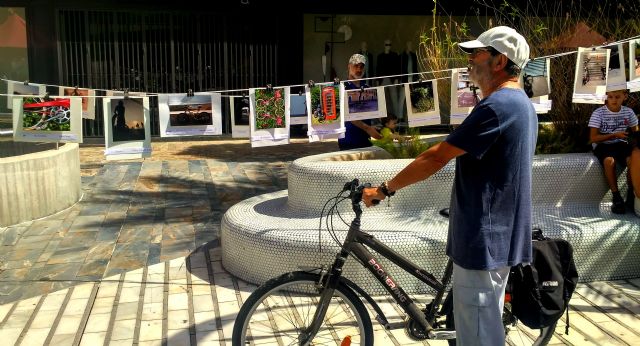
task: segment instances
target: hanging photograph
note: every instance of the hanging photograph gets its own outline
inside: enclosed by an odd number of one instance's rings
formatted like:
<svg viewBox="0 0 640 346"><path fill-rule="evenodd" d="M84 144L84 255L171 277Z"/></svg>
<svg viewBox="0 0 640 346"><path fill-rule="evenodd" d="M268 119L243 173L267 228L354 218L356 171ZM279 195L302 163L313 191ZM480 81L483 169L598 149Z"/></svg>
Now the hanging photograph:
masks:
<svg viewBox="0 0 640 346"><path fill-rule="evenodd" d="M437 82L432 80L404 84L405 100L408 118L408 126L412 127L432 125L440 124L440 114L438 101Z"/></svg>
<svg viewBox="0 0 640 346"><path fill-rule="evenodd" d="M340 121L342 117L341 110L340 86L332 83L321 85L316 85L309 90L311 117L311 123L315 125L325 125Z"/></svg>
<svg viewBox="0 0 640 346"><path fill-rule="evenodd" d="M229 96L230 104L230 113L232 132L232 138L250 138L250 101L248 96Z"/></svg>
<svg viewBox="0 0 640 346"><path fill-rule="evenodd" d="M468 68L452 69L451 94L451 109L450 124L460 124L465 119L475 106L482 98L481 90L473 84L469 78Z"/></svg>
<svg viewBox="0 0 640 346"><path fill-rule="evenodd" d="M285 88L255 89L253 88L249 90L251 111L250 114L250 123L251 135L250 139L252 147L257 147L289 144L289 89Z"/></svg>
<svg viewBox="0 0 640 346"><path fill-rule="evenodd" d="M307 85L307 112L311 114L308 120L308 134L310 142L319 141L325 139L343 137L345 132L344 121L344 107L341 107L341 101L344 96L344 87L342 84L327 83L323 84L316 84L311 87Z"/></svg>
<svg viewBox="0 0 640 346"><path fill-rule="evenodd" d="M68 96L72 98L77 97L81 98L82 106L82 118L94 120L95 118L95 91L91 89L78 88L66 87L61 86L59 89L59 95L64 96Z"/></svg>
<svg viewBox="0 0 640 346"><path fill-rule="evenodd" d="M524 91L530 99L537 114L541 114L548 113L551 108L552 101L549 100L550 88L550 59L534 59L529 61L523 70L523 72L520 77L520 82Z"/></svg>
<svg viewBox="0 0 640 346"><path fill-rule="evenodd" d="M195 93L192 97L185 94L158 94L158 100L160 131L161 137L194 136L201 135L222 135L221 97L219 93Z"/></svg>
<svg viewBox="0 0 640 346"><path fill-rule="evenodd" d="M572 102L577 103L581 103L602 104L606 96L607 76L610 50L602 48L598 49L584 48L578 48L578 56L576 62L576 66L574 82L574 90Z"/></svg>
<svg viewBox="0 0 640 346"><path fill-rule="evenodd" d="M149 99L137 97L133 98L127 98L116 97L112 98L104 98L103 103L105 138L105 144L106 148L105 153L107 160L120 159L129 159L147 157L151 155L150 134L150 126Z"/></svg>
<svg viewBox="0 0 640 346"><path fill-rule="evenodd" d="M306 98L305 86L297 86L295 87L290 87L289 96L290 94L290 125L306 125L308 121L308 116L306 102L307 96Z"/></svg>
<svg viewBox="0 0 640 346"><path fill-rule="evenodd" d="M12 109L13 107L12 95L35 95L33 96L41 95L45 95L46 91L46 85L29 83L25 84L20 82L7 81L7 108Z"/></svg>
<svg viewBox="0 0 640 346"><path fill-rule="evenodd" d="M345 90L345 99L346 103L345 116L345 121L363 120L366 119L382 118L387 116L387 112L385 98L385 92L384 87L380 86L381 87L366 88Z"/></svg>
<svg viewBox="0 0 640 346"><path fill-rule="evenodd" d="M14 141L43 142L59 142L82 143L81 102L79 98L72 99L68 98L54 97L47 99L39 97L22 97L13 99L13 119Z"/></svg>
<svg viewBox="0 0 640 346"><path fill-rule="evenodd" d="M633 92L640 91L640 39L629 41L629 82L627 83L627 87L629 90L629 92Z"/></svg>
<svg viewBox="0 0 640 346"><path fill-rule="evenodd" d="M627 89L627 81L626 77L624 59L623 48L622 44L609 47L610 52L606 89L608 91L622 90Z"/></svg>
<svg viewBox="0 0 640 346"><path fill-rule="evenodd" d="M525 94L530 98L547 95L550 93L549 78L548 80L547 65L548 59L534 59L529 61L523 70L522 77L522 84Z"/></svg>

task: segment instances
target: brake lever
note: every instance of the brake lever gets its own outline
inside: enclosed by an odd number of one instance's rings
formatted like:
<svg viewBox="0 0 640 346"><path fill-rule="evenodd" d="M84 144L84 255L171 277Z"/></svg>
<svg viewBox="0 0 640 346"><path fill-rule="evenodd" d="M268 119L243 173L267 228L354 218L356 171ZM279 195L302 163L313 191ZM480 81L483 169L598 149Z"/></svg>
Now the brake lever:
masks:
<svg viewBox="0 0 640 346"><path fill-rule="evenodd" d="M343 192L346 191L353 191L357 188L359 184L359 180L357 179L355 179L351 181L346 183L345 184L343 188Z"/></svg>

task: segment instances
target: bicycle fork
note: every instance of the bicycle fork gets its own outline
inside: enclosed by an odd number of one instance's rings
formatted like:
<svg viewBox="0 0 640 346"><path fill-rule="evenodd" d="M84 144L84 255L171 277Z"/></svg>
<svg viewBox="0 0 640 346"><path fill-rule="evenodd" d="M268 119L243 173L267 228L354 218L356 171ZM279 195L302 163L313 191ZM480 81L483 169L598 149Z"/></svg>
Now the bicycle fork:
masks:
<svg viewBox="0 0 640 346"><path fill-rule="evenodd" d="M342 268L348 256L348 252L343 249L336 257L326 280L326 284L323 284L323 280L322 275L319 284L324 287L316 310L311 323L307 330L303 331L299 337L300 345L306 345L314 338L321 326L325 315L326 314L332 297L340 282L342 272Z"/></svg>

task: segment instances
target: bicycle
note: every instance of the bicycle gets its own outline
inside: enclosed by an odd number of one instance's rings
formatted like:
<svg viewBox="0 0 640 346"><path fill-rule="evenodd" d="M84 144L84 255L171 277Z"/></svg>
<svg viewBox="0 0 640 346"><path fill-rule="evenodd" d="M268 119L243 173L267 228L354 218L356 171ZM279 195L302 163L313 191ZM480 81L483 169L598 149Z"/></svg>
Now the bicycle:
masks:
<svg viewBox="0 0 640 346"><path fill-rule="evenodd" d="M445 339L455 346L455 322L452 295L449 286L453 270L452 260L448 261L441 282L434 276L360 229L362 190L371 184L359 184L358 179L345 184L342 191L326 203L323 211L331 201L336 201L327 212L327 220L340 202L350 199L355 216L332 266L287 273L269 280L255 290L242 306L234 323L232 345L260 344L299 345L334 344L343 346L352 344L373 345L373 330L371 320L363 300L370 305L377 315L375 319L389 331L391 326L381 309L373 298L352 281L342 275L342 268L350 254L362 265L366 267L385 288L394 301L406 312L407 318L404 323L404 330L414 340ZM365 245L435 290L435 297L422 310L386 271ZM512 314L507 303L503 312L503 323L507 334L518 321ZM542 330L533 345L546 345L552 336L556 324ZM327 227L335 241L339 242L326 221ZM449 216L444 208L440 215Z"/></svg>

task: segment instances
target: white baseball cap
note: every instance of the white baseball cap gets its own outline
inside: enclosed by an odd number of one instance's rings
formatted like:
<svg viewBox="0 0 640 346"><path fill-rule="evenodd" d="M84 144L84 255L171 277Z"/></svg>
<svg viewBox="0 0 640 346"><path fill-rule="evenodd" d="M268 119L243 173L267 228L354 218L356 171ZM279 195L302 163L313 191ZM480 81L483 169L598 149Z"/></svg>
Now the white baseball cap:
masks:
<svg viewBox="0 0 640 346"><path fill-rule="evenodd" d="M524 37L517 32L512 28L505 26L499 26L490 29L484 32L475 40L464 42L459 44L460 48L467 53L471 53L475 48L490 47L503 54L510 60L522 69L529 59L530 48Z"/></svg>
<svg viewBox="0 0 640 346"><path fill-rule="evenodd" d="M355 65L356 64L366 64L366 58L364 55L358 54L356 53L351 56L349 60L349 64Z"/></svg>

